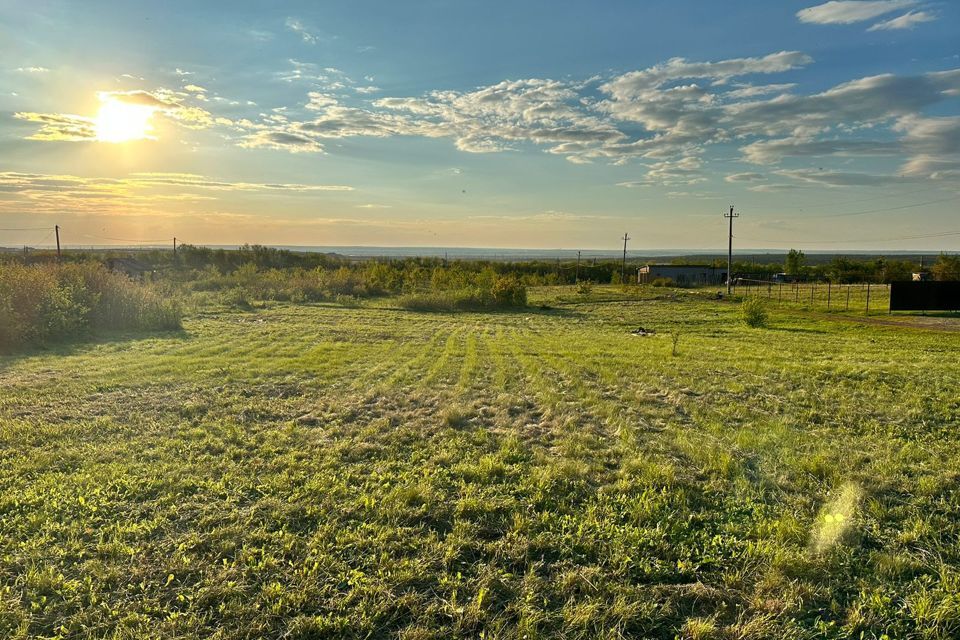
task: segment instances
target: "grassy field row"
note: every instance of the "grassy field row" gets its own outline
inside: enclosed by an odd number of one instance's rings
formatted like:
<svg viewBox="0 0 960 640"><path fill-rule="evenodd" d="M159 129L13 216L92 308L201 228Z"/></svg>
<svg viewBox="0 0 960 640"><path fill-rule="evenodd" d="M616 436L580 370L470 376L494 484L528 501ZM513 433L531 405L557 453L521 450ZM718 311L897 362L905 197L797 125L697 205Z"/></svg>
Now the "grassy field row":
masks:
<svg viewBox="0 0 960 640"><path fill-rule="evenodd" d="M113 340L0 359L0 635L13 638L637 638L951 638L960 633L960 500L958 333L837 321L773 307L768 329L748 329L738 320L738 306L697 292L599 287L588 297L568 287L533 291L531 309L514 313L417 314L393 308L389 301L356 308L279 304L248 312L211 309L186 319L183 332ZM629 333L640 326L657 332L644 338Z"/></svg>

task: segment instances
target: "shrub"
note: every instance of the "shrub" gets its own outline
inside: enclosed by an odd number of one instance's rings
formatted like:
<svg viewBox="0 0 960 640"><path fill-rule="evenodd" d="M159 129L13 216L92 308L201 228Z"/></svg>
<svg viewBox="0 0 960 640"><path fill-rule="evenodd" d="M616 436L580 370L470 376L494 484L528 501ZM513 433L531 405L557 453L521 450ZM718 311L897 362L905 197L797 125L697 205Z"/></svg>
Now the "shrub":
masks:
<svg viewBox="0 0 960 640"><path fill-rule="evenodd" d="M498 277L494 282L492 291L494 304L500 307L518 307L527 305L527 291L525 286L516 278L512 276Z"/></svg>
<svg viewBox="0 0 960 640"><path fill-rule="evenodd" d="M664 277L659 277L654 279L651 283L652 286L657 287L671 287L676 286L672 278Z"/></svg>
<svg viewBox="0 0 960 640"><path fill-rule="evenodd" d="M154 286L135 282L96 263L65 265L34 265L0 264L0 350L7 351L31 344L40 344L54 339L75 338L90 331L123 329L146 330L179 328L183 310L177 301Z"/></svg>
<svg viewBox="0 0 960 640"><path fill-rule="evenodd" d="M580 295L589 296L593 291L593 286L592 282L588 281L581 281L577 286L577 291Z"/></svg>
<svg viewBox="0 0 960 640"><path fill-rule="evenodd" d="M221 302L226 306L239 309L250 309L252 306L249 292L245 287L237 286L222 292L220 298Z"/></svg>
<svg viewBox="0 0 960 640"><path fill-rule="evenodd" d="M749 326L754 328L758 328L766 326L768 318L766 307L763 301L758 298L750 298L742 302L740 309L741 316L744 322Z"/></svg>

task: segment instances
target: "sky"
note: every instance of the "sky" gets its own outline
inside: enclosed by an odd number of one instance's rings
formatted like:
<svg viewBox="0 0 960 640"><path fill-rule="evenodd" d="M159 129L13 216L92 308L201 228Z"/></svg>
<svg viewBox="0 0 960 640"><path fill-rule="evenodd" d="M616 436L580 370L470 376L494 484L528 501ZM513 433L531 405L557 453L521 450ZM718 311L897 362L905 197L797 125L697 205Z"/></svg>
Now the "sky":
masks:
<svg viewBox="0 0 960 640"><path fill-rule="evenodd" d="M960 2L940 0L802 1L736 0L453 1L247 2L0 0L0 247L50 243L54 224L67 246L179 242L202 244L342 245L613 249L630 233L630 249L726 249L726 211L735 206L735 245L753 249L957 251L960 247Z"/></svg>

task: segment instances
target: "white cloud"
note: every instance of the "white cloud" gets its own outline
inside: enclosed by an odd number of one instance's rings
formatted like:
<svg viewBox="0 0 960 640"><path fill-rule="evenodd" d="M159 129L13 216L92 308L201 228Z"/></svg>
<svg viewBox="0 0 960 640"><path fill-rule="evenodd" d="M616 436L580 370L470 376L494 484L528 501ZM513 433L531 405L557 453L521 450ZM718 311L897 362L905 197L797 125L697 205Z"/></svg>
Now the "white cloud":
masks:
<svg viewBox="0 0 960 640"><path fill-rule="evenodd" d="M308 136L281 130L261 131L246 137L238 145L245 148L264 148L284 150L295 153L322 153L324 149L323 145L312 138Z"/></svg>
<svg viewBox="0 0 960 640"><path fill-rule="evenodd" d="M333 105L337 105L337 99L334 97L324 93L313 91L308 93L309 102L304 106L308 109L313 110L321 110Z"/></svg>
<svg viewBox="0 0 960 640"><path fill-rule="evenodd" d="M50 71L48 68L40 66L30 66L26 67L19 67L15 70L20 73L46 73Z"/></svg>
<svg viewBox="0 0 960 640"><path fill-rule="evenodd" d="M300 20L292 17L288 17L285 22L285 26L291 31L300 36L303 42L309 44L316 44L320 38L316 34L312 33Z"/></svg>
<svg viewBox="0 0 960 640"><path fill-rule="evenodd" d="M903 182L907 179L896 176L872 174L811 169L776 170L775 174L802 182L834 187L859 186L886 186L898 182Z"/></svg>
<svg viewBox="0 0 960 640"><path fill-rule="evenodd" d="M924 11L911 11L901 16L877 23L871 26L867 31L911 29L918 24L929 22L936 20L936 16Z"/></svg>
<svg viewBox="0 0 960 640"><path fill-rule="evenodd" d="M919 0L835 0L800 10L796 14L801 22L816 24L850 24L869 20L888 13L916 5Z"/></svg>
<svg viewBox="0 0 960 640"><path fill-rule="evenodd" d="M753 182L766 180L765 176L761 174L753 172L746 172L742 173L727 175L724 181L733 183L740 182Z"/></svg>
<svg viewBox="0 0 960 640"><path fill-rule="evenodd" d="M741 148L746 162L757 164L767 164L776 163L785 157L850 156L896 156L903 152L902 145L894 141L825 139L816 139L800 137L756 141Z"/></svg>
<svg viewBox="0 0 960 640"><path fill-rule="evenodd" d="M738 99L755 97L775 93L783 93L792 89L797 85L794 83L785 83L781 84L772 84L755 86L751 85L738 85L739 88L729 91L723 94L723 99Z"/></svg>

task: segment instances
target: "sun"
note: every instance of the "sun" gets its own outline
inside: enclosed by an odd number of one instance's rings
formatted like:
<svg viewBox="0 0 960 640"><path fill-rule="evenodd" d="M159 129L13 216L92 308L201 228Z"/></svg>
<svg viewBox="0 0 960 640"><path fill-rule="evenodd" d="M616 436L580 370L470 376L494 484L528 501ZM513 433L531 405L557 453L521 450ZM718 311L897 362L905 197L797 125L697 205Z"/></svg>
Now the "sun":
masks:
<svg viewBox="0 0 960 640"><path fill-rule="evenodd" d="M96 139L103 142L118 143L151 138L152 126L150 120L156 108L148 106L132 104L109 98L102 103L95 121Z"/></svg>

